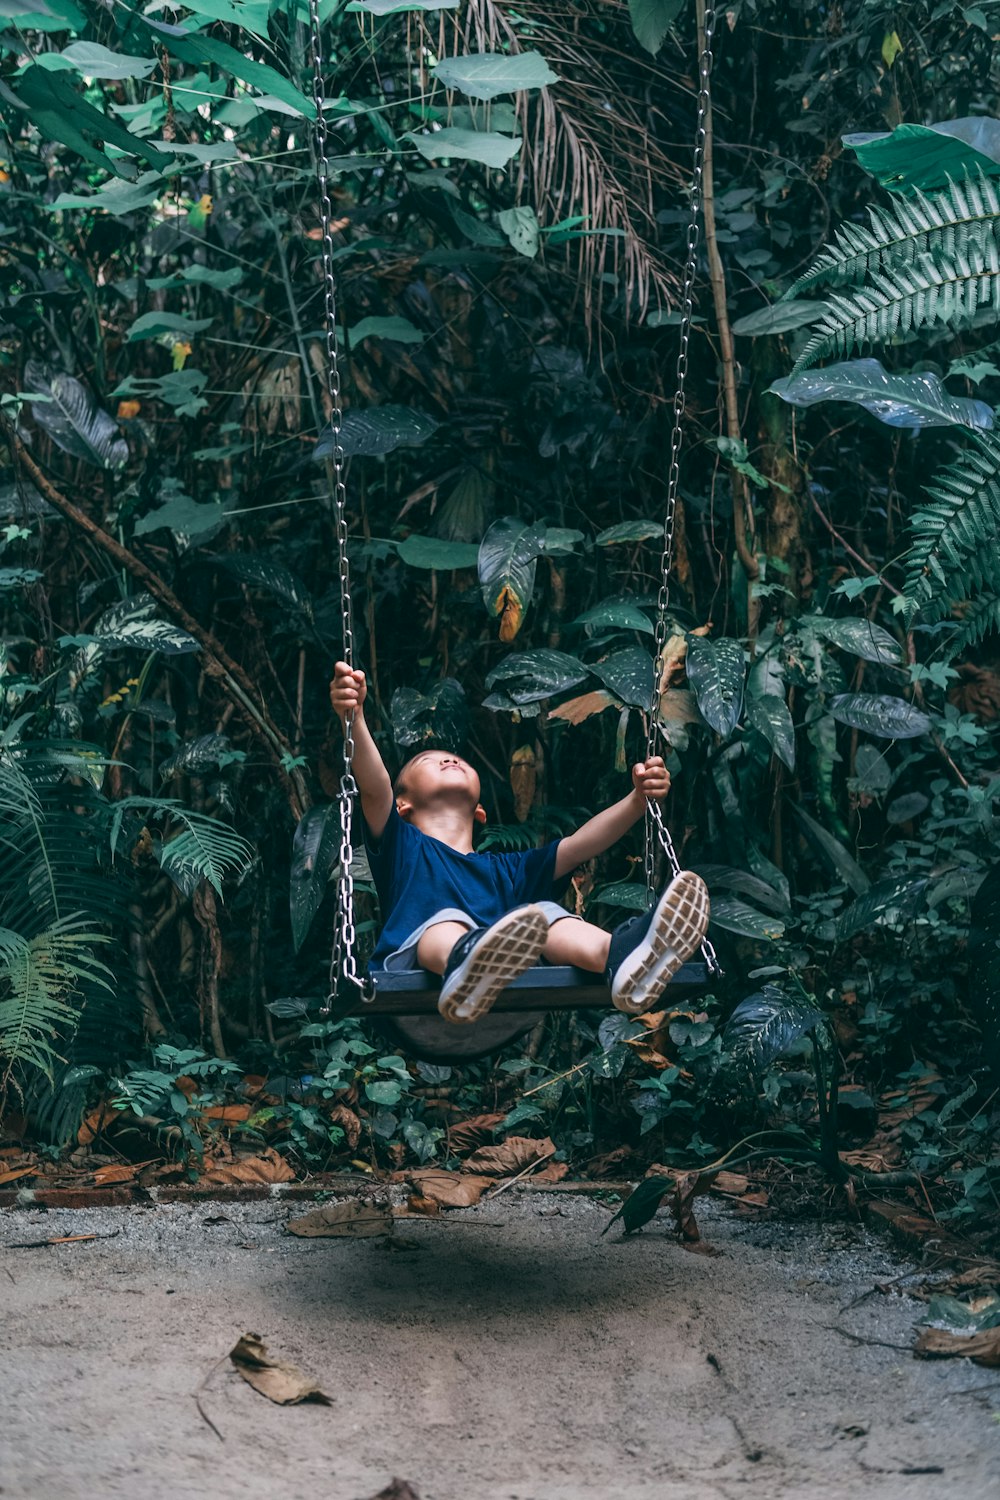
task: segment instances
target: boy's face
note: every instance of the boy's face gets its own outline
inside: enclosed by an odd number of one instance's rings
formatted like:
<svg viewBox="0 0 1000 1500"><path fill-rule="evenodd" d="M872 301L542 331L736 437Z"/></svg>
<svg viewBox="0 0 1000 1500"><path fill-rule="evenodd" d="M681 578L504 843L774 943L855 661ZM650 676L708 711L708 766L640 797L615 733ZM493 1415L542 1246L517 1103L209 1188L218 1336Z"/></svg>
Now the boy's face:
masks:
<svg viewBox="0 0 1000 1500"><path fill-rule="evenodd" d="M397 805L402 816L425 809L437 802L464 803L476 821L485 821L485 814L480 806L481 784L477 772L466 760L452 752L443 750L429 750L420 753L406 763L397 782Z"/></svg>

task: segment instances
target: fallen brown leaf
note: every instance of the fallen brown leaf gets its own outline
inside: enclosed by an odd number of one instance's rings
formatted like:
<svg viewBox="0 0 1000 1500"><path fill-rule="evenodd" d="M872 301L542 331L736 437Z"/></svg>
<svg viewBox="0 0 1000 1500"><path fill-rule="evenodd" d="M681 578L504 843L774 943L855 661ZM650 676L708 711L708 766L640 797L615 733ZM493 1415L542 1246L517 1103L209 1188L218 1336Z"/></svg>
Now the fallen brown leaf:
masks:
<svg viewBox="0 0 1000 1500"><path fill-rule="evenodd" d="M556 1148L550 1137L539 1140L523 1137L512 1136L499 1145L482 1147L472 1153L462 1165L462 1172L478 1172L496 1176L515 1175L536 1162L553 1154Z"/></svg>
<svg viewBox="0 0 1000 1500"><path fill-rule="evenodd" d="M611 1175L613 1171L631 1158L633 1151L630 1146L619 1146L610 1151L594 1157L587 1164L587 1172L590 1177L595 1178Z"/></svg>
<svg viewBox="0 0 1000 1500"><path fill-rule="evenodd" d="M330 1405L330 1399L293 1364L272 1359L258 1334L248 1332L240 1338L230 1353L230 1359L239 1373L255 1390L277 1404L296 1404L307 1401Z"/></svg>
<svg viewBox="0 0 1000 1500"><path fill-rule="evenodd" d="M288 1232L301 1237L342 1237L361 1238L391 1235L393 1231L393 1218L390 1208L356 1200L338 1203L329 1203L298 1218L289 1220L285 1226Z"/></svg>
<svg viewBox="0 0 1000 1500"><path fill-rule="evenodd" d="M345 1105L337 1104L329 1111L329 1118L332 1123L340 1126L344 1131L348 1148L352 1150L356 1148L360 1137L361 1129L361 1121L357 1114Z"/></svg>
<svg viewBox="0 0 1000 1500"><path fill-rule="evenodd" d="M448 1141L450 1149L456 1153L475 1148L488 1140L492 1135L495 1127L503 1122L506 1116L502 1113L486 1113L460 1121L448 1127Z"/></svg>
<svg viewBox="0 0 1000 1500"><path fill-rule="evenodd" d="M291 1167L273 1148L267 1147L255 1156L249 1156L223 1164L216 1164L203 1174L199 1181L200 1185L232 1186L275 1183L293 1180L294 1173Z"/></svg>
<svg viewBox="0 0 1000 1500"><path fill-rule="evenodd" d="M407 1209L410 1214L430 1217L440 1214L441 1204L434 1198L413 1194L407 1198Z"/></svg>
<svg viewBox="0 0 1000 1500"><path fill-rule="evenodd" d="M701 1173L696 1171L677 1175L675 1182L675 1188L672 1197L672 1204L677 1230L685 1242L692 1243L700 1241L700 1232L693 1211L693 1200L698 1194L708 1192L709 1184L703 1178Z"/></svg>
<svg viewBox="0 0 1000 1500"><path fill-rule="evenodd" d="M235 1104L217 1105L207 1107L199 1112L203 1120L212 1120L224 1123L242 1123L249 1119L252 1112L252 1106L248 1103L239 1103Z"/></svg>
<svg viewBox="0 0 1000 1500"><path fill-rule="evenodd" d="M376 1495L371 1497L370 1500L420 1500L419 1493L406 1481L394 1477L390 1484Z"/></svg>
<svg viewBox="0 0 1000 1500"><path fill-rule="evenodd" d="M39 1175L40 1167L31 1165L0 1172L0 1185L7 1184L29 1175Z"/></svg>
<svg viewBox="0 0 1000 1500"><path fill-rule="evenodd" d="M407 1174L407 1178L417 1196L431 1198L445 1208L469 1207L478 1203L484 1191L494 1185L494 1178L486 1176L452 1172L437 1168L416 1169Z"/></svg>
<svg viewBox="0 0 1000 1500"><path fill-rule="evenodd" d="M101 1132L123 1112L108 1102L104 1101L88 1112L78 1129L77 1140L79 1145L90 1145Z"/></svg>
<svg viewBox="0 0 1000 1500"><path fill-rule="evenodd" d="M992 1368L1000 1367L1000 1326L969 1335L957 1334L944 1329L928 1328L919 1333L915 1346L915 1353L925 1358L956 1357L966 1357L981 1365Z"/></svg>
<svg viewBox="0 0 1000 1500"><path fill-rule="evenodd" d="M569 1164L566 1162L548 1161L539 1171L533 1175L531 1180L536 1183L552 1184L562 1181L569 1174Z"/></svg>
<svg viewBox="0 0 1000 1500"><path fill-rule="evenodd" d="M147 1162L134 1164L128 1163L118 1163L105 1165L95 1170L93 1177L95 1186L102 1186L125 1182L133 1180L141 1168L151 1164Z"/></svg>
<svg viewBox="0 0 1000 1500"><path fill-rule="evenodd" d="M720 1171L715 1175L711 1185L711 1190L725 1195L734 1195L738 1197L746 1193L749 1187L749 1179L742 1174Z"/></svg>

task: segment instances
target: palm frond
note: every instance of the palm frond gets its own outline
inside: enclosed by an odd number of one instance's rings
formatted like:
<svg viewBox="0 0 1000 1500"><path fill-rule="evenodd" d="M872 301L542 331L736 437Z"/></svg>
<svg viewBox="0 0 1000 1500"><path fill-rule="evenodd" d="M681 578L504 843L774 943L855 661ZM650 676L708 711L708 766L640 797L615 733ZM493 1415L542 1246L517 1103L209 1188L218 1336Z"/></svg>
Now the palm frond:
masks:
<svg viewBox="0 0 1000 1500"><path fill-rule="evenodd" d="M922 330L940 328L954 331L971 326L981 314L1000 315L1000 242L990 239L983 245L956 246L951 256L922 254L910 265L891 264L885 271L873 272L871 286L855 288L846 293L830 293L821 320L793 370L793 376L830 353L845 359L856 347L910 338Z"/></svg>
<svg viewBox="0 0 1000 1500"><path fill-rule="evenodd" d="M642 318L651 302L670 305L676 300L677 278L657 252L656 193L666 184L677 190L686 179L688 167L671 162L658 144L648 113L648 75L664 79L664 66L637 54L629 34L624 46L628 69L620 70L622 52L610 27L629 25L625 6L610 8L604 0L577 0L571 5L542 0L505 5L501 0L471 0L461 13L439 12L433 36L430 22L422 22L429 45L438 55L467 51L519 52L536 46L561 77L557 87L517 95L518 124L523 138L518 184L545 224L582 214L584 235L566 247L573 258L588 326L598 318L609 275L620 280L624 313ZM632 99L624 80L639 81Z"/></svg>
<svg viewBox="0 0 1000 1500"><path fill-rule="evenodd" d="M787 293L789 299L816 287L858 285L879 272L887 272L894 266L912 264L928 253L951 259L963 247L974 246L983 252L988 242L1000 239L1000 192L995 182L980 174L961 183L951 183L945 191L928 196L918 191L911 197L896 198L890 206L870 207L870 227L848 224L840 226L831 245L827 246Z"/></svg>

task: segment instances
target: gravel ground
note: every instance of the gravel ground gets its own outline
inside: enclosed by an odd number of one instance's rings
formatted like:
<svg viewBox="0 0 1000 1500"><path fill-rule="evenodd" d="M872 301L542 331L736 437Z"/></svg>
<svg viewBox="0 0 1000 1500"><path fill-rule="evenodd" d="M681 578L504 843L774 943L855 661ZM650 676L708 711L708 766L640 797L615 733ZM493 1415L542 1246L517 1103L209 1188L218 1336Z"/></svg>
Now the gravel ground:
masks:
<svg viewBox="0 0 1000 1500"><path fill-rule="evenodd" d="M846 1305L908 1268L864 1230L747 1221L715 1202L698 1201L699 1223L718 1257L687 1254L660 1220L632 1240L599 1237L609 1210L584 1197L508 1194L485 1207L400 1227L401 1249L376 1240L303 1240L284 1233L285 1220L306 1207L266 1204L1 1212L0 1495L9 1500L91 1500L95 1495L143 1500L368 1500L398 1474L429 1500L783 1500L824 1495L832 1500L994 1500L1000 1492L1000 1374L961 1361L917 1362L908 1351L920 1305L903 1296L880 1294ZM225 1358L240 1334L251 1330L318 1381L333 1403L277 1407L247 1386ZM85 1232L108 1238L41 1249L10 1248L17 1242ZM222 1440L199 1414L194 1394L204 1381L200 1401Z"/></svg>

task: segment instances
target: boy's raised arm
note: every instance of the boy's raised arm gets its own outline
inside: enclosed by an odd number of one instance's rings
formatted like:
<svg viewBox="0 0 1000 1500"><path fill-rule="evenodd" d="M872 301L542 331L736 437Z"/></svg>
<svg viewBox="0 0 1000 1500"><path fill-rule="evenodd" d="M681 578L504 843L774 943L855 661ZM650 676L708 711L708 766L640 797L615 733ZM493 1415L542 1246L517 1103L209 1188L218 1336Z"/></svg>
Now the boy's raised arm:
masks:
<svg viewBox="0 0 1000 1500"><path fill-rule="evenodd" d="M353 711L353 735L355 744L353 770L360 794L365 821L375 839L381 838L393 805L392 782L366 721L363 706L368 691L364 672L351 669L345 662L336 662L330 689L331 704L344 729L348 715Z"/></svg>
<svg viewBox="0 0 1000 1500"><path fill-rule="evenodd" d="M557 879L567 875L578 866L608 849L643 816L647 800L662 800L670 789L670 776L661 757L656 756L636 765L632 768L633 790L627 796L590 819L572 834L560 840L557 849L554 874Z"/></svg>

